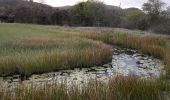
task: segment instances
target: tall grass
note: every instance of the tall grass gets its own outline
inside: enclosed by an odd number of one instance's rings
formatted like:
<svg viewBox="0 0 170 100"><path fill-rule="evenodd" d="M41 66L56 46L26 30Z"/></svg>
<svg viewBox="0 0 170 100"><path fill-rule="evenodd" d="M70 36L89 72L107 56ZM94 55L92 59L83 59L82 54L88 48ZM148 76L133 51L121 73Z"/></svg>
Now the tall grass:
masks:
<svg viewBox="0 0 170 100"><path fill-rule="evenodd" d="M134 49L137 49L142 52L146 54L153 55L151 56L157 57L163 59L165 57L166 39L165 37L158 37L150 35L144 36L128 34L122 33L109 34L105 33L107 34L102 33L104 34L94 33L83 33L85 34L81 34L81 36L89 38L95 40L99 40L104 42L107 43L120 46Z"/></svg>
<svg viewBox="0 0 170 100"><path fill-rule="evenodd" d="M111 60L111 47L101 42L103 42L129 48L137 49L142 52L159 58L163 59L166 65L165 70L166 68L167 75L170 75L170 54L166 44L167 40L163 37L151 36L144 36L120 33L116 34L83 33L55 28L56 27L50 27L31 25L24 25L16 24L12 25L8 24L0 25L0 75L23 74L30 75L36 73L40 73L64 69L79 67L88 67L96 65L100 65L107 62ZM0 93L0 99L5 100L67 100L169 100L169 81L161 79L155 80L149 80L139 79L135 77L124 77L118 76L118 77L110 79L108 83L104 84L99 81L95 80L89 80L89 82L81 87L74 83L70 88L64 83L52 85L45 85L39 88L23 86L11 91L6 90ZM7 30L11 27L12 30Z"/></svg>
<svg viewBox="0 0 170 100"><path fill-rule="evenodd" d="M111 51L111 47L101 42L90 40L85 38L79 37L74 34L79 34L81 33L71 32L67 30L59 29L55 29L55 27L44 26L34 25L12 24L0 24L0 75L3 76L11 75L16 74L26 75L28 76L32 74L39 74L41 73L54 71L62 69L67 69L79 67L91 67L95 65L102 65L102 64L110 62L112 53Z"/></svg>
<svg viewBox="0 0 170 100"><path fill-rule="evenodd" d="M97 100L168 100L167 94L169 90L169 85L166 81L162 80L155 80L150 81L146 80L138 79L134 77L123 77L119 76L114 79L112 77L107 84L104 84L99 81L95 80L91 80L86 84L85 84L81 87L75 84L73 84L71 88L67 87L68 86L64 83L52 85L45 85L42 87L38 89L33 88L29 87L22 87L18 88L12 92L8 91L1 93L0 98L3 100L48 100Z"/></svg>
<svg viewBox="0 0 170 100"><path fill-rule="evenodd" d="M72 49L66 51L66 50L62 52L59 52L55 50L49 51L43 51L31 54L27 55L17 54L19 55L10 56L0 57L0 74L3 75L21 74L25 75L38 74L46 72L54 71L62 69L67 69L79 67L90 67L96 65L101 65L108 62L109 61L111 61L111 49L109 46L102 44L99 45L101 46L96 49L94 48L88 48L80 50Z"/></svg>
<svg viewBox="0 0 170 100"><path fill-rule="evenodd" d="M104 42L107 43L120 46L123 47L131 48L133 49L137 49L137 50L149 55L159 58L163 60L165 64L165 68L167 76L169 77L170 75L170 52L168 38L164 36L146 35L135 35L122 33L108 34L90 33L83 33L85 34L80 34L80 36L95 40L99 40Z"/></svg>
<svg viewBox="0 0 170 100"><path fill-rule="evenodd" d="M169 50L170 47L168 43L166 50L167 50L165 57L164 61L165 59L165 64L166 66L165 67L168 78L170 78L170 48Z"/></svg>

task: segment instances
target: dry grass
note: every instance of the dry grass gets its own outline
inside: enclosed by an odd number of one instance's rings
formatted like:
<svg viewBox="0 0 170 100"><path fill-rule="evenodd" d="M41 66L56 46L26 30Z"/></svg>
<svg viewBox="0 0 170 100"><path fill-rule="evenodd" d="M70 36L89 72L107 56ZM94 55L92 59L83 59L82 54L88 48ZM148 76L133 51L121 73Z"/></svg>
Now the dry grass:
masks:
<svg viewBox="0 0 170 100"><path fill-rule="evenodd" d="M3 93L1 93L0 98L3 100L48 100L97 100L168 100L168 97L164 96L168 93L169 89L169 86L165 81L161 80L150 81L146 80L140 80L134 77L123 77L119 76L114 79L110 79L108 83L104 84L99 81L95 80L91 80L86 84L84 84L81 88L77 85L75 84L70 88L66 87L68 86L64 83L52 85L45 85L41 88L37 89L28 87L21 87L17 89L13 92L7 91Z"/></svg>

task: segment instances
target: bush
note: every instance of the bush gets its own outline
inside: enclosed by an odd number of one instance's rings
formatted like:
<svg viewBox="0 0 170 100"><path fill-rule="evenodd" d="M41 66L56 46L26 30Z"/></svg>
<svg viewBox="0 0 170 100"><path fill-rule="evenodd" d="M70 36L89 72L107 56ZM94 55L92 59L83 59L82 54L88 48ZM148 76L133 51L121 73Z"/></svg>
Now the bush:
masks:
<svg viewBox="0 0 170 100"><path fill-rule="evenodd" d="M170 21L168 22L159 24L151 27L150 30L151 30L156 33L166 34L170 34Z"/></svg>
<svg viewBox="0 0 170 100"><path fill-rule="evenodd" d="M149 26L149 24L146 18L145 17L141 17L137 23L137 28L141 30L147 30Z"/></svg>
<svg viewBox="0 0 170 100"><path fill-rule="evenodd" d="M126 19L122 19L120 25L121 28L134 29L135 29L135 25L134 22L131 21Z"/></svg>

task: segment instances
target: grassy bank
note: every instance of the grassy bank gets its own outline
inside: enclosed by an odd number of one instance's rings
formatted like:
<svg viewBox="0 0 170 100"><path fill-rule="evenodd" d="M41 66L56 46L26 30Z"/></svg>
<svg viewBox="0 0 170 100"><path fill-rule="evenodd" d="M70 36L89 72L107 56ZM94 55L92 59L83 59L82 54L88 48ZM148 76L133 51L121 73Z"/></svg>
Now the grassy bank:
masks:
<svg viewBox="0 0 170 100"><path fill-rule="evenodd" d="M111 51L111 47L101 42L90 40L85 38L79 37L74 34L81 34L78 32L76 32L68 30L63 28L51 26L30 25L18 24L0 24L0 74L1 76L5 76L15 74L29 75L34 74L39 74L41 73L54 71L62 69L68 69L78 67L90 67L96 65L101 65L103 64L111 61L111 57L112 53Z"/></svg>
<svg viewBox="0 0 170 100"><path fill-rule="evenodd" d="M145 80L140 80L134 77L117 77L114 79L110 79L108 83L107 84L103 84L100 82L96 80L91 80L86 84L83 85L81 89L78 85L74 84L71 88L68 88L66 84L64 83L53 85L46 85L43 87L39 89L23 87L21 87L15 90L12 93L8 91L4 92L0 94L0 98L3 100L52 100L168 100L169 96L168 94L169 88L169 84L164 80L157 80L153 81Z"/></svg>
<svg viewBox="0 0 170 100"><path fill-rule="evenodd" d="M144 35L127 34L123 33L107 34L107 33L105 34L101 33L103 34L97 33L84 33L86 34L81 34L82 37L84 37L95 40L103 41L103 42L111 44L116 45L123 47L134 49L136 49L142 52L143 53L159 58L163 59L165 57L166 49L166 43L167 41L165 37L161 36L157 37L159 36L150 35L142 36Z"/></svg>
<svg viewBox="0 0 170 100"><path fill-rule="evenodd" d="M17 74L15 73L30 75L34 73L40 73L58 70L63 69L67 69L77 67L88 67L96 65L100 65L110 61L112 53L111 51L111 47L105 44L106 43L116 45L123 47L131 48L136 49L144 53L164 60L166 66L165 67L167 74L167 76L170 75L170 51L168 43L167 37L151 35L136 35L120 33L115 34L99 33L85 33L78 31L70 30L72 29L50 26L28 25L14 24L0 24L0 75L4 75ZM82 88L75 84L69 89L65 83L60 84L56 83L55 85L46 85L38 89L25 86L18 88L12 92L7 90L1 93L0 94L0 99L5 100L47 100L45 99L54 100L169 100L169 91L170 89L168 80L164 79L152 80L145 80L139 79L135 77L119 77L111 78L107 84L102 84L101 82L94 80L89 80L89 84L84 84Z"/></svg>

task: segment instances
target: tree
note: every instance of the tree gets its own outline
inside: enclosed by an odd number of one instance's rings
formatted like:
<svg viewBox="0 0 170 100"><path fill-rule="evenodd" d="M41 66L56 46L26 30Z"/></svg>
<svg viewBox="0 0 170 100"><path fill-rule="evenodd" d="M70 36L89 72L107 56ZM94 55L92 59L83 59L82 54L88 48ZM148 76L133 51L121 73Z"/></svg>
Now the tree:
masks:
<svg viewBox="0 0 170 100"><path fill-rule="evenodd" d="M158 23L159 23L159 18L160 18L163 11L163 6L164 8L165 3L160 0L148 0L148 2L143 4L143 10L147 13L149 18L148 19L150 20L148 20L150 23L150 25L154 25Z"/></svg>
<svg viewBox="0 0 170 100"><path fill-rule="evenodd" d="M168 16L168 8L166 12L164 9L165 3L160 0L149 0L148 2L143 5L143 9L147 14L147 20L149 23L150 30L156 33L166 34L170 34L170 20Z"/></svg>
<svg viewBox="0 0 170 100"><path fill-rule="evenodd" d="M140 18L138 20L137 24L137 28L141 30L147 30L149 27L149 25L147 17L144 15L140 16Z"/></svg>
<svg viewBox="0 0 170 100"><path fill-rule="evenodd" d="M169 19L170 17L170 6L168 7L167 8L167 13Z"/></svg>
<svg viewBox="0 0 170 100"><path fill-rule="evenodd" d="M71 20L71 24L74 25L85 26L86 24L85 19L86 21L86 15L85 17L86 13L85 15L86 11L85 12L86 8L86 3L84 2L80 2L80 3L75 5L71 10L71 15L70 13Z"/></svg>
<svg viewBox="0 0 170 100"><path fill-rule="evenodd" d="M111 8L101 2L94 0L89 0L86 2L81 2L73 7L71 10L71 14L70 15L71 19L71 23L72 25L81 26L118 26L120 21L120 17L118 11L119 13L118 9L117 11L113 8L109 9Z"/></svg>
<svg viewBox="0 0 170 100"><path fill-rule="evenodd" d="M59 25L61 25L68 24L69 14L67 10L64 10L56 9L51 16L51 18L52 24Z"/></svg>

